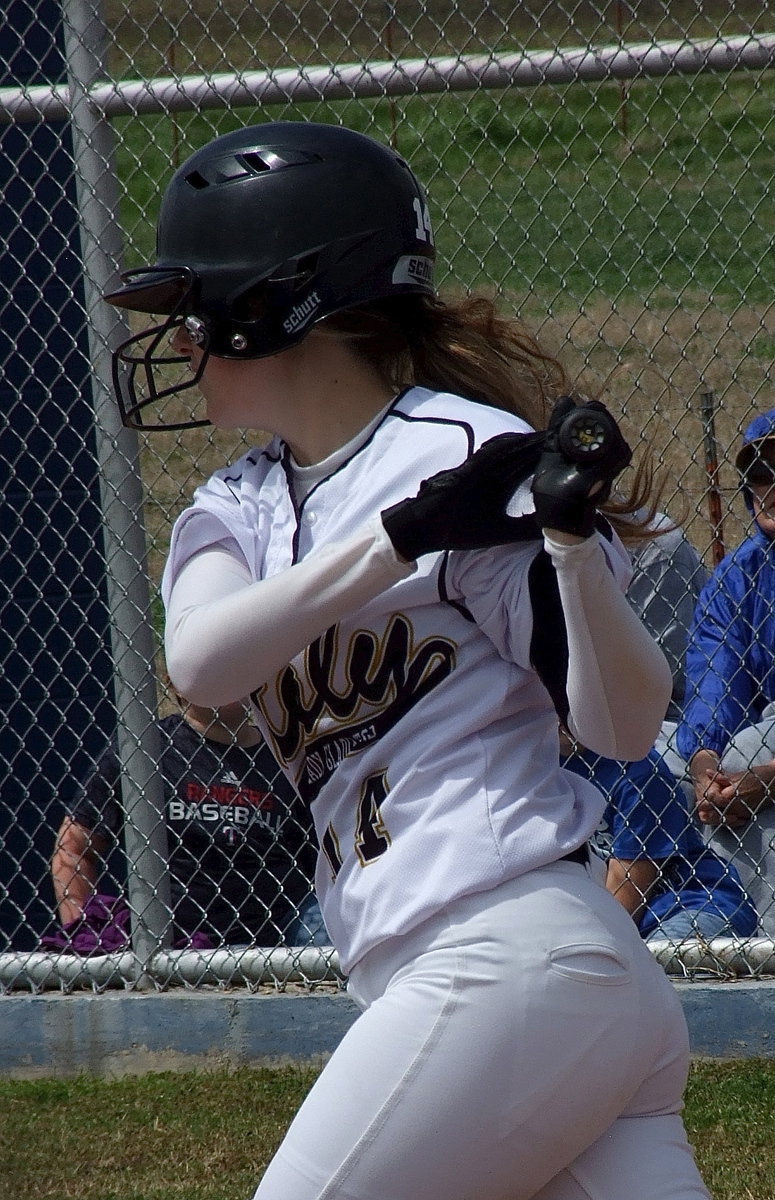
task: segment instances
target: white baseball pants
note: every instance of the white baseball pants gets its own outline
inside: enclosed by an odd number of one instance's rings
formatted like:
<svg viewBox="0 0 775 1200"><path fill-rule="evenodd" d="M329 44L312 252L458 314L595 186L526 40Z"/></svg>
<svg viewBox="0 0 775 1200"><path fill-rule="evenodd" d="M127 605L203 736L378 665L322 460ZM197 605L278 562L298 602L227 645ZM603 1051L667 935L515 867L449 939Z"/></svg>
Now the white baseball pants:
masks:
<svg viewBox="0 0 775 1200"><path fill-rule="evenodd" d="M414 931L373 950L353 970L349 989L363 1011L334 1053L298 1113L255 1194L255 1200L648 1200L709 1200L683 1129L680 1113L688 1063L688 1034L676 991L639 937L630 916L581 865L563 861L458 901Z"/></svg>

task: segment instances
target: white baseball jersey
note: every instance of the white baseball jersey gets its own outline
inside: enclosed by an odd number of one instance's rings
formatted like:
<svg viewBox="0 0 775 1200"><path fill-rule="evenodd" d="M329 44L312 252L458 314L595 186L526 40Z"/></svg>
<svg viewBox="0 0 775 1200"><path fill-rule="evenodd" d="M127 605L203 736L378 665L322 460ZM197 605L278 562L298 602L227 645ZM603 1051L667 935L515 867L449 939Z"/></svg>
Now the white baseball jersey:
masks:
<svg viewBox="0 0 775 1200"><path fill-rule="evenodd" d="M483 890L558 858L581 844L597 827L605 802L593 785L559 766L556 710L531 664L532 613L527 573L542 543L531 541L485 551L424 555L415 569L334 625L253 692L257 721L285 772L311 807L320 846L316 885L325 919L345 972L378 942L411 929L456 897ZM492 435L529 429L517 416L456 397L415 387L399 396L365 438L297 503L292 485L293 468L287 447L277 438L211 477L175 526L163 589L166 600L182 567L198 550L221 543L246 561L252 580L268 579L347 537L385 508L415 493L424 478L461 462ZM516 507L532 508L528 485ZM606 553L613 567L620 548L616 540Z"/></svg>

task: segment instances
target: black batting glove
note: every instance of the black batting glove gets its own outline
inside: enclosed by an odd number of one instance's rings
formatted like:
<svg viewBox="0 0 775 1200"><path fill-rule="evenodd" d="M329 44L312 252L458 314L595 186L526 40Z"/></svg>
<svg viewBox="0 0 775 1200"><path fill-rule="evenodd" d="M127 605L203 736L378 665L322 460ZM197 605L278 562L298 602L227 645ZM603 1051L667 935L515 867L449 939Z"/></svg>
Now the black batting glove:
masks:
<svg viewBox="0 0 775 1200"><path fill-rule="evenodd" d="M545 445L536 469L532 486L537 521L542 529L551 528L588 539L594 531L597 508L609 497L614 480L631 461L632 453L613 418L604 405L596 401L577 401L565 395L556 402L547 427Z"/></svg>
<svg viewBox="0 0 775 1200"><path fill-rule="evenodd" d="M538 531L532 514L525 517L509 517L506 509L516 489L533 471L539 459L544 439L544 433L523 434L505 433L488 440L469 458L458 467L442 471L423 482L416 496L404 500L381 512L383 524L398 555L406 561L413 561L427 553L451 550L473 550L496 546L537 536Z"/></svg>

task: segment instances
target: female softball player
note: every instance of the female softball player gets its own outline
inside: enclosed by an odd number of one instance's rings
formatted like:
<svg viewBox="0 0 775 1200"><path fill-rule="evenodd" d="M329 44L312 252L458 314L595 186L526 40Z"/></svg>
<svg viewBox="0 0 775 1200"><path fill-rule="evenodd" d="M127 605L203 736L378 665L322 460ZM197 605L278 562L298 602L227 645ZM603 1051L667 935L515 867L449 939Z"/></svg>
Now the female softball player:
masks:
<svg viewBox="0 0 775 1200"><path fill-rule="evenodd" d="M558 715L582 744L607 757L641 759L656 738L672 690L668 664L623 597L630 570L620 542L598 510L631 453L602 405L575 405L562 369L517 322L504 320L484 298L445 302L433 291L433 231L424 193L406 163L389 148L341 127L271 122L214 139L179 168L163 195L155 265L126 273L110 303L166 317L115 352L116 385L125 423L142 428L199 423L271 431L272 439L209 479L175 525L163 583L168 668L176 686L198 704L219 705L250 693L262 731L313 813L320 849L316 883L326 922L361 1014L327 1064L258 1187L255 1200L695 1200L706 1197L679 1116L687 1068L687 1033L678 999L623 908L588 871L585 844L605 806L594 785L559 766ZM207 417L181 415L195 383L206 402Z"/></svg>

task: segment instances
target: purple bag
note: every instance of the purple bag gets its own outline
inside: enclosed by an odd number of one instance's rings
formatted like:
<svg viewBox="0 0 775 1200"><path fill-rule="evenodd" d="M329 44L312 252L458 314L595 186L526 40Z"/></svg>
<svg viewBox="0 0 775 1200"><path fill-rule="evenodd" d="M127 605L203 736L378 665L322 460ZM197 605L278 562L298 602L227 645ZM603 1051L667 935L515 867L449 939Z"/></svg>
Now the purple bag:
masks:
<svg viewBox="0 0 775 1200"><path fill-rule="evenodd" d="M95 893L88 898L80 917L63 925L58 925L40 939L41 949L87 956L91 954L104 954L122 950L129 946L130 938L129 930L130 910L125 900L121 897Z"/></svg>
<svg viewBox="0 0 775 1200"><path fill-rule="evenodd" d="M95 893L86 902L81 916L63 925L55 925L50 932L41 937L40 948L47 951L55 951L83 956L112 953L130 948L130 909L124 897ZM178 938L173 945L177 949L192 949L201 950L214 949L214 944L206 934L197 931L191 935Z"/></svg>

